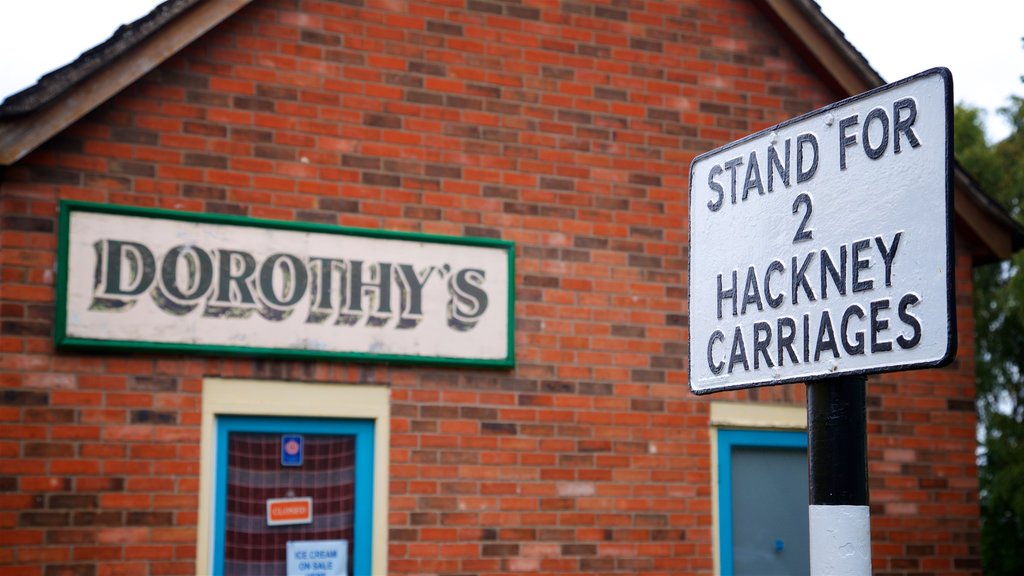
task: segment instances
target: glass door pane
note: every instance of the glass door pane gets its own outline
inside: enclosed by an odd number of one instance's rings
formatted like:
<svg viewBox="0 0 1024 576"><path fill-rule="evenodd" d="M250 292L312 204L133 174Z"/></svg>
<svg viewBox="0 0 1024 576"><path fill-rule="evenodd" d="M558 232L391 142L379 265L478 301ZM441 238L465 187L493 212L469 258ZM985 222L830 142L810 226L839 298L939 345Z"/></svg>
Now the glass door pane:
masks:
<svg viewBox="0 0 1024 576"><path fill-rule="evenodd" d="M755 430L726 430L717 432L720 564L722 576L805 575L809 569L809 551L806 433L801 431Z"/></svg>
<svg viewBox="0 0 1024 576"><path fill-rule="evenodd" d="M806 450L774 447L750 447L734 446L732 453L733 544L734 576L801 576L809 573L809 546L807 457Z"/></svg>
<svg viewBox="0 0 1024 576"><path fill-rule="evenodd" d="M367 420L222 416L217 419L217 469L213 553L214 573L229 576L282 576L292 573L317 573L338 576L369 573L372 552L374 423Z"/></svg>
<svg viewBox="0 0 1024 576"><path fill-rule="evenodd" d="M275 576L286 574L287 542L346 540L345 558L352 558L355 446L353 436L301 435L302 465L285 467L282 463L283 434L232 432L228 434L227 503L225 529L225 573L234 575ZM310 498L312 503L311 523L303 523L305 513L292 514L291 518L277 521L287 523L271 525L268 519L268 500L278 500L284 504L304 498Z"/></svg>

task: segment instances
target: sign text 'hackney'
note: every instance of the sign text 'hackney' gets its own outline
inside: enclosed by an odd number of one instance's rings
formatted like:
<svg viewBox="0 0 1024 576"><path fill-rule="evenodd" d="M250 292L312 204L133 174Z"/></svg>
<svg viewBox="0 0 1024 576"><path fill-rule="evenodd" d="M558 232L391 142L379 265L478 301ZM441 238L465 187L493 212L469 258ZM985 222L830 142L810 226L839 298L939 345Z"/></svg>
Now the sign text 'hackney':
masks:
<svg viewBox="0 0 1024 576"><path fill-rule="evenodd" d="M955 352L952 275L950 151L951 79L946 69L934 69L805 115L696 158L690 173L690 385L696 393L822 378L843 374L878 372L945 364Z"/></svg>
<svg viewBox="0 0 1024 576"><path fill-rule="evenodd" d="M474 268L453 270L449 267L417 266L409 263L372 261L321 256L303 257L278 251L261 260L243 249L179 244L160 254L141 242L109 238L95 242L96 261L94 293L90 309L115 311L134 306L139 298L150 298L165 313L179 316L189 314L201 306L203 317L245 318L257 313L268 321L280 321L297 312L305 314L305 323L348 325L362 323L368 326L413 329L423 320L423 291L428 282L444 282L447 287L446 320L449 327L459 331L471 330L488 308L488 294L482 287L486 277L485 271Z"/></svg>

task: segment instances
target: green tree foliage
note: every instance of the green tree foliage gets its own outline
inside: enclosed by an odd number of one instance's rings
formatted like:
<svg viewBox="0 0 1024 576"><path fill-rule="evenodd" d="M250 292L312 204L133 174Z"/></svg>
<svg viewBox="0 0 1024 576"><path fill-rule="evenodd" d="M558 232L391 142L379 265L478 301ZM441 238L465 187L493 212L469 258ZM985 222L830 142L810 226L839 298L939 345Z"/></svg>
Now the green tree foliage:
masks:
<svg viewBox="0 0 1024 576"><path fill-rule="evenodd" d="M1024 575L1024 276L1024 253L1018 253L1010 261L977 268L974 273L976 326L977 406L981 428L980 473L983 563L986 575ZM1011 136L990 146L985 139L978 110L958 105L954 114L954 147L957 160L977 180L984 190L999 200L1019 223L1024 219L1024 99L1013 97L1010 106L1000 111L1012 122Z"/></svg>

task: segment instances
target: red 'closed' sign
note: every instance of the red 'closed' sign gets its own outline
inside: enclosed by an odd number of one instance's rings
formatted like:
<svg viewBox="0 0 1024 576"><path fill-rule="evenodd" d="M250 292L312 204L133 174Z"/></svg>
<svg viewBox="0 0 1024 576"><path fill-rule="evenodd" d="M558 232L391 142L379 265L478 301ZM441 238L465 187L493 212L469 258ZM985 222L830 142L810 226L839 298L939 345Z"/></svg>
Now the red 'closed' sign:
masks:
<svg viewBox="0 0 1024 576"><path fill-rule="evenodd" d="M282 525L305 524L312 523L312 498L306 497L290 498L267 499L267 525L272 526Z"/></svg>

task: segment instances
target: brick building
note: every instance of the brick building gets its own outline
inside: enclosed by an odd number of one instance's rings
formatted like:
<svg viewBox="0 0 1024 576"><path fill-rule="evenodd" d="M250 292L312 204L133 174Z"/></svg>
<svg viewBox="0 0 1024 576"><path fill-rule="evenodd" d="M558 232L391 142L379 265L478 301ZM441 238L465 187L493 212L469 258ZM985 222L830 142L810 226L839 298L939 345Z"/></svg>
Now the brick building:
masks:
<svg viewBox="0 0 1024 576"><path fill-rule="evenodd" d="M740 572L740 538L720 468L751 438L783 455L801 452L805 391L797 384L696 398L687 390L687 174L693 157L737 138L883 83L811 0L677 2L646 0L169 0L92 51L0 105L0 574L59 576L238 573L281 573L288 558L345 561L352 573L453 574L550 573L703 574ZM959 574L980 572L975 427L971 267L1011 255L1023 236L1009 218L958 169L955 181L958 354L948 368L871 377L868 389L873 562L876 574ZM292 314L305 293L327 295L323 316ZM283 498L299 516L263 522L266 500ZM357 335L342 349L332 349L315 334L333 328ZM378 334L413 334L428 324L435 331L396 342ZM795 542L771 537L776 560ZM285 546L306 540L325 542L320 549Z"/></svg>

